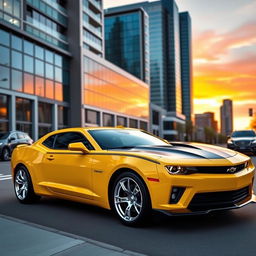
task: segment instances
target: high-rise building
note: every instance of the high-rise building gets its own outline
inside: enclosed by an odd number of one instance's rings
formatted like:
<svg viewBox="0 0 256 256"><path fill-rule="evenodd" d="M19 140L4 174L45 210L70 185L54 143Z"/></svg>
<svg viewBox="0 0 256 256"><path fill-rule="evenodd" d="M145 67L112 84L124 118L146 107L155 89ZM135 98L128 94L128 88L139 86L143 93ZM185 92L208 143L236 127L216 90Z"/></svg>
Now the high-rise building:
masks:
<svg viewBox="0 0 256 256"><path fill-rule="evenodd" d="M105 55L106 59L127 71L147 83L149 83L149 53L148 20L148 16L145 11L141 8L131 9L127 11L118 11L118 8L115 8L115 11L111 11L111 9L105 10Z"/></svg>
<svg viewBox="0 0 256 256"><path fill-rule="evenodd" d="M104 18L101 0L79 0L75 1L59 0L21 0L9 1L0 1L0 131L4 132L8 130L22 130L29 133L35 139L52 130L70 126L107 126L122 125L147 129L149 117L149 86L144 82L104 59Z"/></svg>
<svg viewBox="0 0 256 256"><path fill-rule="evenodd" d="M177 139L178 132L176 128L185 125L185 117L182 113L182 93L181 84L180 41L180 36L179 15L178 8L174 0L160 0L162 1L148 2L143 2L136 4L126 5L108 9L105 13L109 13L128 12L137 8L143 8L149 16L149 32L150 66L150 81L151 101L154 106L158 106L165 112L166 112L165 125L160 127L167 127L163 132L163 137L170 140ZM155 111L159 111L156 108Z"/></svg>
<svg viewBox="0 0 256 256"><path fill-rule="evenodd" d="M199 114L195 114L195 125L198 127L207 127L211 128L215 131L217 132L217 123L214 116L215 116L213 112L204 112L206 113Z"/></svg>
<svg viewBox="0 0 256 256"><path fill-rule="evenodd" d="M221 132L222 134L227 136L231 134L233 131L233 105L232 100L228 99L225 99L224 98L223 103L220 109L220 113L221 117L220 116L221 122Z"/></svg>
<svg viewBox="0 0 256 256"><path fill-rule="evenodd" d="M193 78L192 71L192 43L191 20L190 16L188 12L183 12L179 14L180 34L181 57L181 74L182 96L182 113L186 116L186 120L191 120L191 116L193 112L193 108L192 95L193 91L192 84L192 76Z"/></svg>

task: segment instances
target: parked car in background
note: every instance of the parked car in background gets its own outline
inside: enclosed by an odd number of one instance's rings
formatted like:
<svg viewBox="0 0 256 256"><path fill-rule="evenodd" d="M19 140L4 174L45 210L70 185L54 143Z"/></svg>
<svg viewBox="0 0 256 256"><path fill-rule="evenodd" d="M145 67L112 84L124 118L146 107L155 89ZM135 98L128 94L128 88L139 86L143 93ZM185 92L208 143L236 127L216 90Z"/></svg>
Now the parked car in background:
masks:
<svg viewBox="0 0 256 256"><path fill-rule="evenodd" d="M245 153L249 153L250 152L254 154L256 154L256 135L255 131L251 130L241 130L239 131L234 131L229 138L227 142L227 147L230 149L238 151Z"/></svg>
<svg viewBox="0 0 256 256"><path fill-rule="evenodd" d="M26 144L30 145L34 142L33 141L29 136L28 134L20 131L12 131L8 132L4 132L6 133L1 132L0 135L0 158L5 161L9 160L10 156L11 156L12 152L16 146L22 144Z"/></svg>

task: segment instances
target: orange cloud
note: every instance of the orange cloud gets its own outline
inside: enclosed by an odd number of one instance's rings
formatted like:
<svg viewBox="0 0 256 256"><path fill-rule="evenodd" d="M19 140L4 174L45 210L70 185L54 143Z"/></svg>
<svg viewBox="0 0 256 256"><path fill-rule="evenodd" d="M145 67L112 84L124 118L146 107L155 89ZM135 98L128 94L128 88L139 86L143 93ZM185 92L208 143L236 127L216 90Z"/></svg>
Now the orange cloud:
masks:
<svg viewBox="0 0 256 256"><path fill-rule="evenodd" d="M256 22L246 24L225 34L219 34L214 31L206 31L197 36L194 41L194 97L195 95L194 107L195 113L201 113L207 111L214 111L218 122L220 118L219 109L223 99L228 98L233 99L234 113L234 123L235 129L248 128L250 121L248 114L248 108L254 108L256 112L256 53L248 50L241 53L240 59L233 60L230 49L237 48L236 53L239 53L241 47L245 48L247 46L252 45L256 47Z"/></svg>
<svg viewBox="0 0 256 256"><path fill-rule="evenodd" d="M203 32L197 36L194 41L194 59L206 60L210 61L214 60L218 60L221 56L227 54L230 49L245 46L251 45L256 43L256 23L254 22L252 23L248 23L241 26L227 33L222 34L218 34L218 33L212 30Z"/></svg>

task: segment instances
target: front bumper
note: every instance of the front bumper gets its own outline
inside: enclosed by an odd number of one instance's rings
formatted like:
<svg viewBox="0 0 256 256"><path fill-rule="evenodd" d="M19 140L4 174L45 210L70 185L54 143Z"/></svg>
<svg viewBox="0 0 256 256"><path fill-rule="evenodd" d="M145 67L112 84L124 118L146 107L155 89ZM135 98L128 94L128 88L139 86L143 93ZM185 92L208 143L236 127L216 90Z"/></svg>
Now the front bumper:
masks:
<svg viewBox="0 0 256 256"><path fill-rule="evenodd" d="M255 153L256 151L256 145L252 144L243 146L234 144L229 144L228 143L227 148L233 150L240 152L244 152L247 153L245 152Z"/></svg>
<svg viewBox="0 0 256 256"><path fill-rule="evenodd" d="M251 198L247 201L243 203L234 205L235 206L225 207L217 208L213 209L209 209L202 211L195 211L179 213L172 212L164 210L155 210L170 216L180 216L185 215L183 216L190 215L201 215L208 214L212 212L224 211L229 210L238 209L243 207L247 205L252 203L256 203L256 196L254 193Z"/></svg>
<svg viewBox="0 0 256 256"><path fill-rule="evenodd" d="M256 198L252 191L254 175L254 166L251 164L250 168L246 168L239 172L232 174L202 174L180 175L171 175L166 172L159 173L160 183L151 184L150 191L153 210L157 210L162 211L171 215L196 214L203 214L218 210L233 209L242 207L250 203L256 202ZM237 201L233 204L223 205L221 201L219 205L214 204L212 208L202 209L191 209L191 202L196 195L204 193L223 193L241 190L248 187L248 193L245 197L241 197L241 201ZM173 187L181 187L185 189L182 195L177 203L171 203L171 196Z"/></svg>

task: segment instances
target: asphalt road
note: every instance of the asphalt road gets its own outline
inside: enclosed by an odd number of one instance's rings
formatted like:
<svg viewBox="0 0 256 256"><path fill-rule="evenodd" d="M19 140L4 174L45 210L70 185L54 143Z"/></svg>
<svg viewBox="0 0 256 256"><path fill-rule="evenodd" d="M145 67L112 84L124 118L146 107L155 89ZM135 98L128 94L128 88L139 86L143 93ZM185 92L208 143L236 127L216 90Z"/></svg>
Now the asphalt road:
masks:
<svg viewBox="0 0 256 256"><path fill-rule="evenodd" d="M87 205L60 200L43 198L39 203L31 205L22 205L16 200L11 179L5 179L2 177L10 174L10 166L9 162L0 162L0 213L6 215L74 234L114 245L129 250L150 255L180 255L184 256L189 255L202 256L231 255L256 256L256 246L255 242L256 232L256 204L250 205L241 209L220 213L202 216L170 217L155 213L150 226L142 228L131 228L121 225L118 220L114 217L110 211ZM255 164L256 164L256 157L252 157Z"/></svg>

